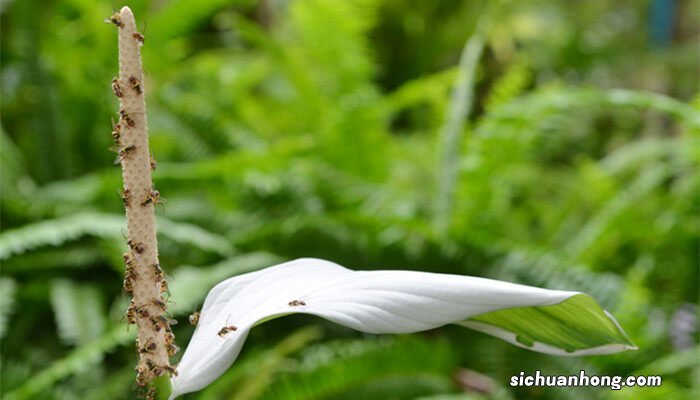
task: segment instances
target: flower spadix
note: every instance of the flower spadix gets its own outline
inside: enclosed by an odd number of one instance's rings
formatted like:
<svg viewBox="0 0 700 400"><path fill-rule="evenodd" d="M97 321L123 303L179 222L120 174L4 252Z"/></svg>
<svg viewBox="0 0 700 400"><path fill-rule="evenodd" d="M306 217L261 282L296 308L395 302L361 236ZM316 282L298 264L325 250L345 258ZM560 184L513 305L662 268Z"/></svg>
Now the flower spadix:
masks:
<svg viewBox="0 0 700 400"><path fill-rule="evenodd" d="M411 271L354 271L328 261L317 259L300 259L228 279L215 286L206 297L195 332L178 366L179 375L172 378L174 396L202 389L226 371L237 357L251 328L268 320L294 313L312 314L358 331L379 334L417 332L455 323L493 335L518 346L545 353L568 356L614 353L635 348L614 318L587 295L578 292L551 290L474 277Z"/></svg>

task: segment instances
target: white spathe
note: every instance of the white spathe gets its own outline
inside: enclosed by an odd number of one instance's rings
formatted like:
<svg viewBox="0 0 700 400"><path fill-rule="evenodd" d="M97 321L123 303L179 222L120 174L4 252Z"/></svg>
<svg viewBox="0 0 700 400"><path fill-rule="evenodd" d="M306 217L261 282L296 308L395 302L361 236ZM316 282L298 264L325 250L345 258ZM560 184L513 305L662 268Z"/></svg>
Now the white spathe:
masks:
<svg viewBox="0 0 700 400"><path fill-rule="evenodd" d="M545 306L560 303L580 293L576 292L543 289L488 279L465 276L412 271L354 271L329 261L306 258L292 261L228 279L216 285L206 297L195 332L177 368L178 375L172 378L173 392L171 399L179 395L202 389L225 372L236 359L251 328L261 322L292 313L304 313L318 316L350 328L369 333L406 333L422 331L453 323L457 323L498 337L519 346L546 353L561 355L606 354L635 348L628 344L616 343L569 352L544 343L536 343L528 347L518 342L514 333L486 323L466 320L475 316L495 311L520 307ZM224 326L235 326L236 330L222 336L218 334ZM618 326L613 317L607 314L610 319Z"/></svg>

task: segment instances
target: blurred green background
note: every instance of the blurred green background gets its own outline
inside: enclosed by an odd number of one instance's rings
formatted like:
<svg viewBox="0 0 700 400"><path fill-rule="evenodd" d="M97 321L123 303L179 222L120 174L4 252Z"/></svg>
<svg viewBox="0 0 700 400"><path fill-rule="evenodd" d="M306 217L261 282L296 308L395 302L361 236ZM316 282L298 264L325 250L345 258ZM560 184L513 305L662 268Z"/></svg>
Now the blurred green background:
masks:
<svg viewBox="0 0 700 400"><path fill-rule="evenodd" d="M167 203L157 209L161 263L170 275L177 342L184 348L193 330L185 321L213 285L223 278L301 256L322 257L356 269L399 268L476 275L551 288L586 291L617 318L640 350L611 356L560 358L530 352L463 328L448 326L423 334L378 337L360 334L313 317L292 316L256 327L234 367L208 388L185 399L668 399L689 399L700 395L698 319L700 208L700 98L698 94L700 11L699 1L533 1L521 2L382 0L179 0L128 1L146 38L143 52L151 146L158 163L153 180ZM121 320L128 300L121 292L125 243L120 169L113 165L110 118L117 119L118 104L109 84L117 72L116 30L102 20L124 4L92 0L0 1L2 81L0 285L1 393L8 399L134 399L134 337ZM583 368L590 375L663 375L661 388L510 388L509 377L519 373L576 374ZM459 62L462 49L469 37L482 54ZM453 86L474 101L451 101Z"/></svg>

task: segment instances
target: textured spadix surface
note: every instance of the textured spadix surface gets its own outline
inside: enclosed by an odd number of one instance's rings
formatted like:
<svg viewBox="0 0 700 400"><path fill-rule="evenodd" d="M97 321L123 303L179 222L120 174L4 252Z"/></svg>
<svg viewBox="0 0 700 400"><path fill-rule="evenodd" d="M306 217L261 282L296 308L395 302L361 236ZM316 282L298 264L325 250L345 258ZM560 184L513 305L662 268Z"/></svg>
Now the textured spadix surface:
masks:
<svg viewBox="0 0 700 400"><path fill-rule="evenodd" d="M591 297L578 292L550 290L473 277L412 271L354 271L328 261L317 259L300 259L225 280L214 287L207 296L201 312L199 323L178 367L179 376L173 377L173 397L201 389L219 377L236 359L251 328L259 323L292 313L312 314L357 330L370 333L409 333L435 328L452 322L496 336L519 346L546 353L561 355L607 354L635 348L612 316L606 312ZM219 336L221 329L232 326L237 328Z"/></svg>

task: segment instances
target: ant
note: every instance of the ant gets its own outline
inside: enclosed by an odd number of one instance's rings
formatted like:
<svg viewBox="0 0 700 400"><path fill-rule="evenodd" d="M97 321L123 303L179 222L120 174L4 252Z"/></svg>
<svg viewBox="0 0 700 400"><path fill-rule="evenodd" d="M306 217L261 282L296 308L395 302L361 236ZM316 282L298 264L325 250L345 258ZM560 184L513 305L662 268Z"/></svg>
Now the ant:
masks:
<svg viewBox="0 0 700 400"><path fill-rule="evenodd" d="M161 203L160 198L160 194L158 190L150 190L143 202L140 205L145 206L151 203L156 204L157 204Z"/></svg>
<svg viewBox="0 0 700 400"><path fill-rule="evenodd" d="M306 303L302 300L294 300L290 302L287 304L291 307L304 306L306 306Z"/></svg>
<svg viewBox="0 0 700 400"><path fill-rule="evenodd" d="M155 364L152 360L148 359L146 361L146 368L156 376L160 376L164 374L164 372L163 368Z"/></svg>
<svg viewBox="0 0 700 400"><path fill-rule="evenodd" d="M121 119L124 120L124 121L128 127L133 128L136 126L135 122L132 120L124 109L121 109L119 112Z"/></svg>
<svg viewBox="0 0 700 400"><path fill-rule="evenodd" d="M133 267L133 260L129 252L127 252L123 254L123 259L124 259L127 271L128 273Z"/></svg>
<svg viewBox="0 0 700 400"><path fill-rule="evenodd" d="M112 130L111 134L114 141L116 145L119 145L120 141L121 133L121 125L117 123L116 125L113 118L112 118L111 122L112 126Z"/></svg>
<svg viewBox="0 0 700 400"><path fill-rule="evenodd" d="M196 326L198 323L200 316L200 312L195 310L189 317L189 321L191 325Z"/></svg>
<svg viewBox="0 0 700 400"><path fill-rule="evenodd" d="M134 312L135 306L133 300L132 300L125 314L126 319L128 324L136 324L135 311Z"/></svg>
<svg viewBox="0 0 700 400"><path fill-rule="evenodd" d="M163 280L160 281L160 293L167 293L169 296L170 294L168 286L167 281L163 279Z"/></svg>
<svg viewBox="0 0 700 400"><path fill-rule="evenodd" d="M150 303L154 305L159 308L162 312L165 312L167 310L167 306L166 303L161 300L157 299L153 299Z"/></svg>
<svg viewBox="0 0 700 400"><path fill-rule="evenodd" d="M136 146L132 144L123 148L121 148L118 152L118 156L114 163L116 165L120 165L123 160L124 160L126 156L136 149Z"/></svg>
<svg viewBox="0 0 700 400"><path fill-rule="evenodd" d="M123 282L123 290L124 292L129 294L133 294L133 288L130 274L127 274Z"/></svg>
<svg viewBox="0 0 700 400"><path fill-rule="evenodd" d="M175 366L166 365L166 366L161 367L163 368L169 372L172 376L178 376L178 373Z"/></svg>
<svg viewBox="0 0 700 400"><path fill-rule="evenodd" d="M124 189L121 193L121 197L123 201L124 206L127 207L129 206L130 194L130 190L128 189Z"/></svg>
<svg viewBox="0 0 700 400"><path fill-rule="evenodd" d="M153 326L153 327L156 332L160 332L163 327L168 325L164 325L166 321L165 322L160 319L164 317L157 317L159 318L153 317L149 318Z"/></svg>
<svg viewBox="0 0 700 400"><path fill-rule="evenodd" d="M139 348L139 353L144 354L142 353L147 353L152 354L157 348L157 344L150 339L148 339L148 340L144 346ZM138 346L138 341L137 344Z"/></svg>
<svg viewBox="0 0 700 400"><path fill-rule="evenodd" d="M132 76L132 77L129 78L129 82L133 90L134 89L138 94L142 94L142 90L140 82L137 78Z"/></svg>
<svg viewBox="0 0 700 400"><path fill-rule="evenodd" d="M122 97L123 95L120 84L120 80L116 77L112 79L111 87L116 97Z"/></svg>
<svg viewBox="0 0 700 400"><path fill-rule="evenodd" d="M146 365L149 371L151 371L155 376L159 376L163 375L167 371L172 375L177 376L178 374L176 370L176 367L168 365L163 366L159 366L155 364L152 360L146 360Z"/></svg>
<svg viewBox="0 0 700 400"><path fill-rule="evenodd" d="M110 17L105 19L105 23L110 23L120 28L122 28L124 25L118 12L113 13Z"/></svg>
<svg viewBox="0 0 700 400"><path fill-rule="evenodd" d="M138 365L135 369L137 373L136 380L136 382L139 387L143 387L147 385L148 381L147 382L146 370L143 365Z"/></svg>
<svg viewBox="0 0 700 400"><path fill-rule="evenodd" d="M170 357L174 357L176 353L180 350L178 346L172 343L168 344L167 344L166 348L167 348L169 358Z"/></svg>
<svg viewBox="0 0 700 400"><path fill-rule="evenodd" d="M154 263L152 266L153 269L156 277L156 283L162 282L164 279L164 273L162 269L160 267L158 263Z"/></svg>
<svg viewBox="0 0 700 400"><path fill-rule="evenodd" d="M150 317L150 314L146 308L142 305L135 308L136 315L138 315L138 317L145 319Z"/></svg>
<svg viewBox="0 0 700 400"><path fill-rule="evenodd" d="M131 240L128 240L127 243L128 246L134 251L139 254L142 254L145 250L144 245L140 243L136 243Z"/></svg>
<svg viewBox="0 0 700 400"><path fill-rule="evenodd" d="M139 45L141 46L145 43L145 39L143 35L141 33L135 32L137 33L133 33L132 36L133 37L139 41Z"/></svg>
<svg viewBox="0 0 700 400"><path fill-rule="evenodd" d="M168 325L166 328L166 333L165 331L164 336L166 343L167 344L174 344L175 335L172 332L172 331Z"/></svg>
<svg viewBox="0 0 700 400"><path fill-rule="evenodd" d="M236 331L238 328L234 325L229 325L221 328L217 334L218 336L223 338L225 336L230 332Z"/></svg>
<svg viewBox="0 0 700 400"><path fill-rule="evenodd" d="M171 324L173 325L177 324L177 320L168 319L162 316L154 317L149 317L150 322L152 323L155 331L159 332L165 327L166 331L170 331L169 325ZM168 334L171 335L173 340L175 336L171 333ZM166 335L166 341L168 336Z"/></svg>

